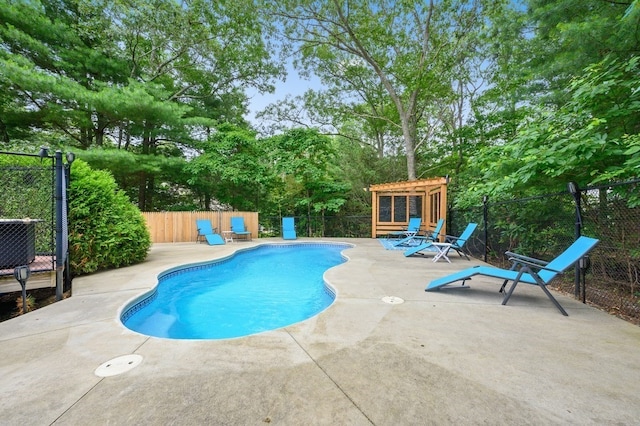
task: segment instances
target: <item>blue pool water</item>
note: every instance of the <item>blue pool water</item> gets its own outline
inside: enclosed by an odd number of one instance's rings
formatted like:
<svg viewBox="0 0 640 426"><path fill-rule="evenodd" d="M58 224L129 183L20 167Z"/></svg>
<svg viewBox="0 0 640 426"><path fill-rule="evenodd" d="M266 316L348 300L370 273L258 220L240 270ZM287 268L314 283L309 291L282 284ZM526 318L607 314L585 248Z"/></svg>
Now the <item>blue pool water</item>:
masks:
<svg viewBox="0 0 640 426"><path fill-rule="evenodd" d="M244 336L287 326L314 316L330 306L336 295L324 284L323 275L326 270L345 261L340 252L350 246L343 244L299 244L262 245L253 249L242 251L228 258L203 265L192 265L174 269L160 276L158 285L153 293L124 310L121 319L127 328L146 335L177 339L220 339Z"/></svg>

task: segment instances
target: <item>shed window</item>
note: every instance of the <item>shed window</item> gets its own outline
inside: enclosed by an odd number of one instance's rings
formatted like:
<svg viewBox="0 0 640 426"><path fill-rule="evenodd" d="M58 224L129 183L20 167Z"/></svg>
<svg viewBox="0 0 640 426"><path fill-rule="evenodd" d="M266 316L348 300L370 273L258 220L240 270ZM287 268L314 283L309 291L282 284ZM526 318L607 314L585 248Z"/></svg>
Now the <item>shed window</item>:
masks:
<svg viewBox="0 0 640 426"><path fill-rule="evenodd" d="M391 204L392 200L392 196L379 196L379 215L378 222L391 222L392 205Z"/></svg>
<svg viewBox="0 0 640 426"><path fill-rule="evenodd" d="M437 222L440 218L441 198L441 192L437 192L430 195L430 221L433 223Z"/></svg>
<svg viewBox="0 0 640 426"><path fill-rule="evenodd" d="M394 213L393 211L394 218L394 222L407 222L407 196L394 196Z"/></svg>
<svg viewBox="0 0 640 426"><path fill-rule="evenodd" d="M422 217L423 211L423 195L381 195L378 199L378 222L383 223L407 223L410 217Z"/></svg>
<svg viewBox="0 0 640 426"><path fill-rule="evenodd" d="M409 216L412 217L420 217L422 218L423 213L422 209L423 205L423 200L421 195L417 196L413 195L415 196L409 196Z"/></svg>

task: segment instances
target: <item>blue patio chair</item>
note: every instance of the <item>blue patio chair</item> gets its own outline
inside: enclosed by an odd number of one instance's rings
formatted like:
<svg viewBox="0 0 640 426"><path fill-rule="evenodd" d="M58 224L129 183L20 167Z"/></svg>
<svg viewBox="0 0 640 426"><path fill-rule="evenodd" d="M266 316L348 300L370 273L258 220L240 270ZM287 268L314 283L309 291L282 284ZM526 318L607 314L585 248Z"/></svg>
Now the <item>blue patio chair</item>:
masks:
<svg viewBox="0 0 640 426"><path fill-rule="evenodd" d="M394 246L398 247L403 246L410 246L416 241L428 242L429 241L437 241L441 230L444 224L444 219L440 218L437 223L436 226L432 232L426 236L421 236L415 235L409 236L395 243Z"/></svg>
<svg viewBox="0 0 640 426"><path fill-rule="evenodd" d="M397 231L392 231L387 234L387 238L405 238L415 236L420 231L421 221L421 217L411 217L405 230Z"/></svg>
<svg viewBox="0 0 640 426"><path fill-rule="evenodd" d="M220 235L215 233L215 229L212 225L210 220L206 219L196 219L197 235L196 242L200 242L202 240L206 241L210 245L217 245L224 244L224 241Z"/></svg>
<svg viewBox="0 0 640 426"><path fill-rule="evenodd" d="M461 235L458 237L447 235L445 238L444 244L433 241L427 241L415 247L411 247L403 253L407 257L417 254L422 254L421 251L434 251L436 245L441 249L446 245L445 259L446 257L446 253L451 249L455 250L460 256L464 256L467 260L471 260L464 250L465 243L471 236L477 227L477 223L469 223ZM440 252L443 250L435 250L436 252Z"/></svg>
<svg viewBox="0 0 640 426"><path fill-rule="evenodd" d="M297 238L295 227L295 221L293 217L282 217L282 238L286 240L293 240Z"/></svg>
<svg viewBox="0 0 640 426"><path fill-rule="evenodd" d="M251 232L247 230L245 226L243 217L231 217L231 230L234 234L238 236L242 236L249 240L252 238Z"/></svg>
<svg viewBox="0 0 640 426"><path fill-rule="evenodd" d="M443 227L444 223L444 219L440 218L437 222L435 227L433 231L425 237L428 240L433 241L437 241L439 237L439 235Z"/></svg>
<svg viewBox="0 0 640 426"><path fill-rule="evenodd" d="M503 293L508 281L514 281L501 303L505 306L519 282L539 286L563 315L569 316L563 308L546 287L556 276L569 268L590 252L600 240L592 238L581 236L562 253L550 262L544 261L510 252L505 252L513 264L509 270L488 266L477 266L460 271L432 281L427 286L425 291L434 291L454 282L462 281L461 287L469 288L463 284L474 275L483 275L504 280L499 291Z"/></svg>

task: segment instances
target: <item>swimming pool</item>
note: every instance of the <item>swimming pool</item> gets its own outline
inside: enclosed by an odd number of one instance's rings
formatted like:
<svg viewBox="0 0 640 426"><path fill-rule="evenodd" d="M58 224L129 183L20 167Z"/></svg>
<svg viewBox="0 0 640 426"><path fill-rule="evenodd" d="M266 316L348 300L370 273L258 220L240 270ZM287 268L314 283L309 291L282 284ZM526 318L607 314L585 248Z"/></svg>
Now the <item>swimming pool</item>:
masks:
<svg viewBox="0 0 640 426"><path fill-rule="evenodd" d="M145 335L176 339L220 339L240 337L280 328L302 321L318 314L332 304L336 293L324 282L323 275L326 270L346 261L340 252L352 246L346 244L324 243L289 243L285 244L267 244L244 250L226 258L201 264L178 267L160 274L157 285L153 291L138 298L126 306L120 318L127 328Z"/></svg>

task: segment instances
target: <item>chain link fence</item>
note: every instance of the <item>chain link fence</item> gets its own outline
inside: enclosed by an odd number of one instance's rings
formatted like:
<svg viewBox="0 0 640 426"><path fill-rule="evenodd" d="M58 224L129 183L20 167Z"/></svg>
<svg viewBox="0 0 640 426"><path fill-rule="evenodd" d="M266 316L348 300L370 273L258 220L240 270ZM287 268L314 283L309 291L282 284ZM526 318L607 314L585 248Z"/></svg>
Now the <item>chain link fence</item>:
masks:
<svg viewBox="0 0 640 426"><path fill-rule="evenodd" d="M581 233L601 240L589 257L589 266L584 272L578 267L574 270L566 272L551 284L555 288L636 324L640 324L640 204L639 180L598 186L581 189L576 187L576 195L566 192L493 203L488 199L479 207L467 209L452 209L448 216L449 234L458 235L469 221L479 223L478 230L467 244L470 254L499 267L510 267L508 260L504 255L505 251L513 251L544 260L550 260L566 249Z"/></svg>
<svg viewBox="0 0 640 426"><path fill-rule="evenodd" d="M46 160L40 165L0 166L0 186L3 190L3 200L0 206L0 276L13 276L15 267L26 265L35 273L55 270L55 218L54 169L51 160Z"/></svg>
<svg viewBox="0 0 640 426"><path fill-rule="evenodd" d="M67 164L64 164L62 152L56 151L55 155L49 155L47 148L42 148L39 154L0 152L0 187L3 191L0 207L0 278L14 278L20 282L24 290L24 284L29 278L32 283L36 277L43 276L40 284L30 284L30 288L51 287L51 273L55 271L56 300L60 300L64 292L70 290L71 280L65 267L67 260L67 207L66 192L70 165L74 158L72 153L66 154Z"/></svg>
<svg viewBox="0 0 640 426"><path fill-rule="evenodd" d="M313 237L338 237L361 238L367 238L371 237L371 216L312 216L294 216L296 232L298 236ZM276 237L282 235L282 218L274 216L264 216L260 215L260 237Z"/></svg>
<svg viewBox="0 0 640 426"><path fill-rule="evenodd" d="M616 315L629 319L635 323L640 325L640 180L621 184L589 188L581 192L583 227L583 235L593 235L601 240L591 259L591 278L586 287L586 300Z"/></svg>

